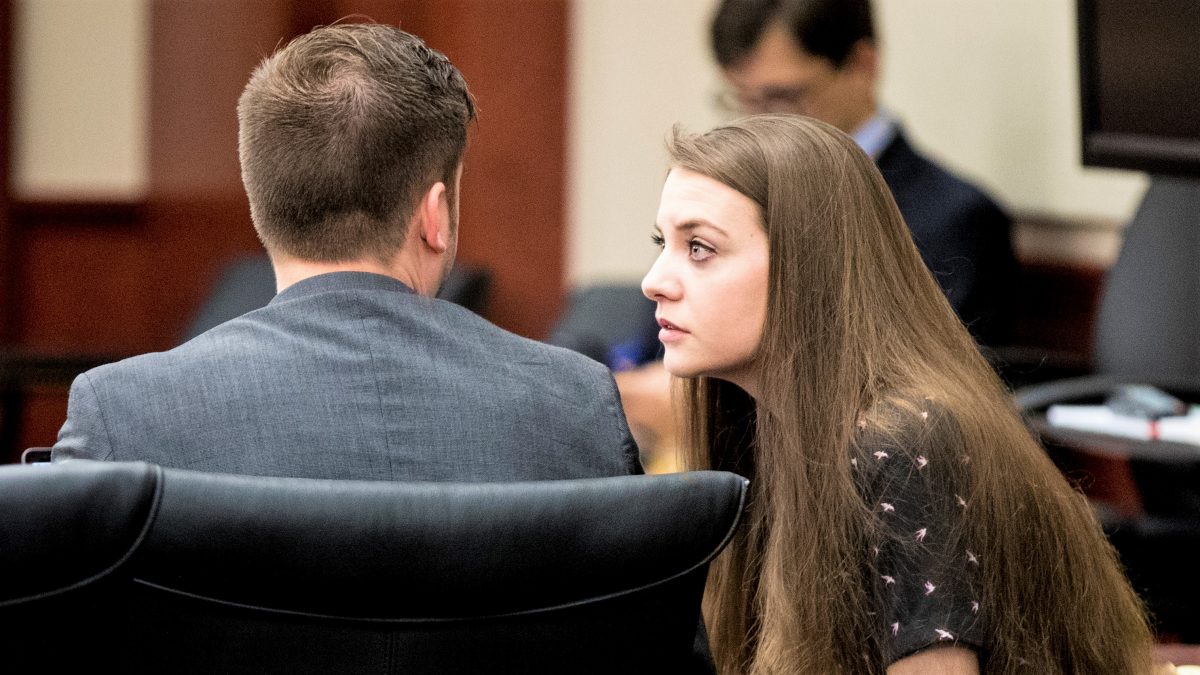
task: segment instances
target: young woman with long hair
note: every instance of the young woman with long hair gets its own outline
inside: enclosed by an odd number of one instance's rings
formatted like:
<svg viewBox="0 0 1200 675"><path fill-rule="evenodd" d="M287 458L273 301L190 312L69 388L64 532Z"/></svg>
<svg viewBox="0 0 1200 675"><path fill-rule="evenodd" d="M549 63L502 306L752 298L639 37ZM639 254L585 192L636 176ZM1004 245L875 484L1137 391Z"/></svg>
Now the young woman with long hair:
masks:
<svg viewBox="0 0 1200 675"><path fill-rule="evenodd" d="M644 293L657 302L666 369L682 379L683 449L686 468L732 470L752 479L753 494L746 523L712 569L705 605L713 654L721 673L1141 673L1150 671L1152 638L1143 609L1082 495L1070 487L1023 424L1005 391L926 269L886 185L873 163L848 136L825 124L798 116L752 116L695 136L676 131L670 143L671 162L655 227L662 252L643 282Z"/></svg>

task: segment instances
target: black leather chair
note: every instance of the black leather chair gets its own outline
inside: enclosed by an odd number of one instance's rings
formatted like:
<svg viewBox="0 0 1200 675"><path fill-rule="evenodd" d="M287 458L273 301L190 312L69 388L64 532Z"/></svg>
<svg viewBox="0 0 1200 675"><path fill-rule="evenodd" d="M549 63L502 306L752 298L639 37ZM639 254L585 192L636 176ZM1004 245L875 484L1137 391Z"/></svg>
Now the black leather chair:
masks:
<svg viewBox="0 0 1200 675"><path fill-rule="evenodd" d="M77 672L264 673L691 672L701 668L692 652L708 563L728 542L741 517L748 482L734 474L713 472L524 483L459 484L332 481L205 474L144 464L76 462L0 467L0 650L5 672Z"/></svg>

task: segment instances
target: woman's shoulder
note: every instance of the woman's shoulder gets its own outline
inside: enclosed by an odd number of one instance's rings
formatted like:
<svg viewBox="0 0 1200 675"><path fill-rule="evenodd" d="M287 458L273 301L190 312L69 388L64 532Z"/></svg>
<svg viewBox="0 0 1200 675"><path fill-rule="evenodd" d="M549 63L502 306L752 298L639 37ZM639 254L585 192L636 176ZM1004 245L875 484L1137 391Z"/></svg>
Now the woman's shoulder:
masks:
<svg viewBox="0 0 1200 675"><path fill-rule="evenodd" d="M984 643L979 614L980 603L974 577L977 556L962 538L969 494L964 479L960 434L951 408L930 398L892 400L874 407L861 421L856 434L854 474L865 504L873 514L867 544L873 552L870 561L877 604L875 611L882 616L879 639L887 664L936 644L951 643L975 649Z"/></svg>
<svg viewBox="0 0 1200 675"><path fill-rule="evenodd" d="M892 399L875 406L858 421L851 447L850 461L853 475L864 498L870 502L899 493L922 502L949 500L945 506L952 508L968 490L970 459L960 428L950 407L940 403L933 397Z"/></svg>

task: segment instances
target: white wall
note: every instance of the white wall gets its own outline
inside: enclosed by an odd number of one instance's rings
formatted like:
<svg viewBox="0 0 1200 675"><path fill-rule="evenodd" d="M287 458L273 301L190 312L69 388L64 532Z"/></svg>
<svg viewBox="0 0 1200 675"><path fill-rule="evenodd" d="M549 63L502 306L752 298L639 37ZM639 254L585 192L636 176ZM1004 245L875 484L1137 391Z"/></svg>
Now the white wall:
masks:
<svg viewBox="0 0 1200 675"><path fill-rule="evenodd" d="M147 186L148 70L148 10L145 0L18 0L15 4L15 48L12 192L17 198L90 199L138 199Z"/></svg>
<svg viewBox="0 0 1200 675"><path fill-rule="evenodd" d="M1025 255L1108 264L1119 245L1119 225L1129 218L1146 184L1140 173L1080 168L1073 1L1063 0L876 0L877 25L884 48L883 102L901 117L915 142L948 165L983 185L1016 213L1095 221L1090 230L1020 233L1017 244ZM572 33L573 124L570 137L569 280L580 284L612 279L635 280L647 269L653 253L646 244L665 165L662 138L675 120L699 130L720 120L709 101L719 82L711 64L706 31L713 0L575 0Z"/></svg>

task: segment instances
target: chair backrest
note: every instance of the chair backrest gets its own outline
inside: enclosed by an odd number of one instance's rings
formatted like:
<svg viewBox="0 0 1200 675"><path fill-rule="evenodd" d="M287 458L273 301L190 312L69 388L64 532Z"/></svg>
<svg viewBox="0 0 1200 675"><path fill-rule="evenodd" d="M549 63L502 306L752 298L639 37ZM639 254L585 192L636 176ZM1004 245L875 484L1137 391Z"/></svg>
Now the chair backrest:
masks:
<svg viewBox="0 0 1200 675"><path fill-rule="evenodd" d="M266 254L247 254L233 258L222 267L208 295L185 331L181 341L187 341L222 323L267 305L276 293L274 270ZM488 269L480 266L458 263L451 269L438 292L437 297L460 305L480 315L486 312L490 295L492 275Z"/></svg>
<svg viewBox="0 0 1200 675"><path fill-rule="evenodd" d="M182 341L187 341L224 322L267 305L276 293L274 271L266 254L245 254L233 258L222 266L208 294L192 319L182 337Z"/></svg>
<svg viewBox="0 0 1200 675"><path fill-rule="evenodd" d="M1098 313L1094 339L1097 372L1137 381L1200 386L1200 179L1155 177L1126 231L1119 257L1108 274Z"/></svg>
<svg viewBox="0 0 1200 675"><path fill-rule="evenodd" d="M655 315L655 303L645 297L638 284L603 284L576 289L570 294L566 308L556 323L547 342L576 351L616 369L639 365L656 357L660 348L657 336L659 328Z"/></svg>
<svg viewBox="0 0 1200 675"><path fill-rule="evenodd" d="M44 671L110 665L121 671L190 673L333 672L686 672L696 668L693 646L708 563L733 536L746 498L747 481L731 473L709 472L542 482L465 484L332 481L205 474L142 464L75 461L58 465L0 466L0 652Z"/></svg>

